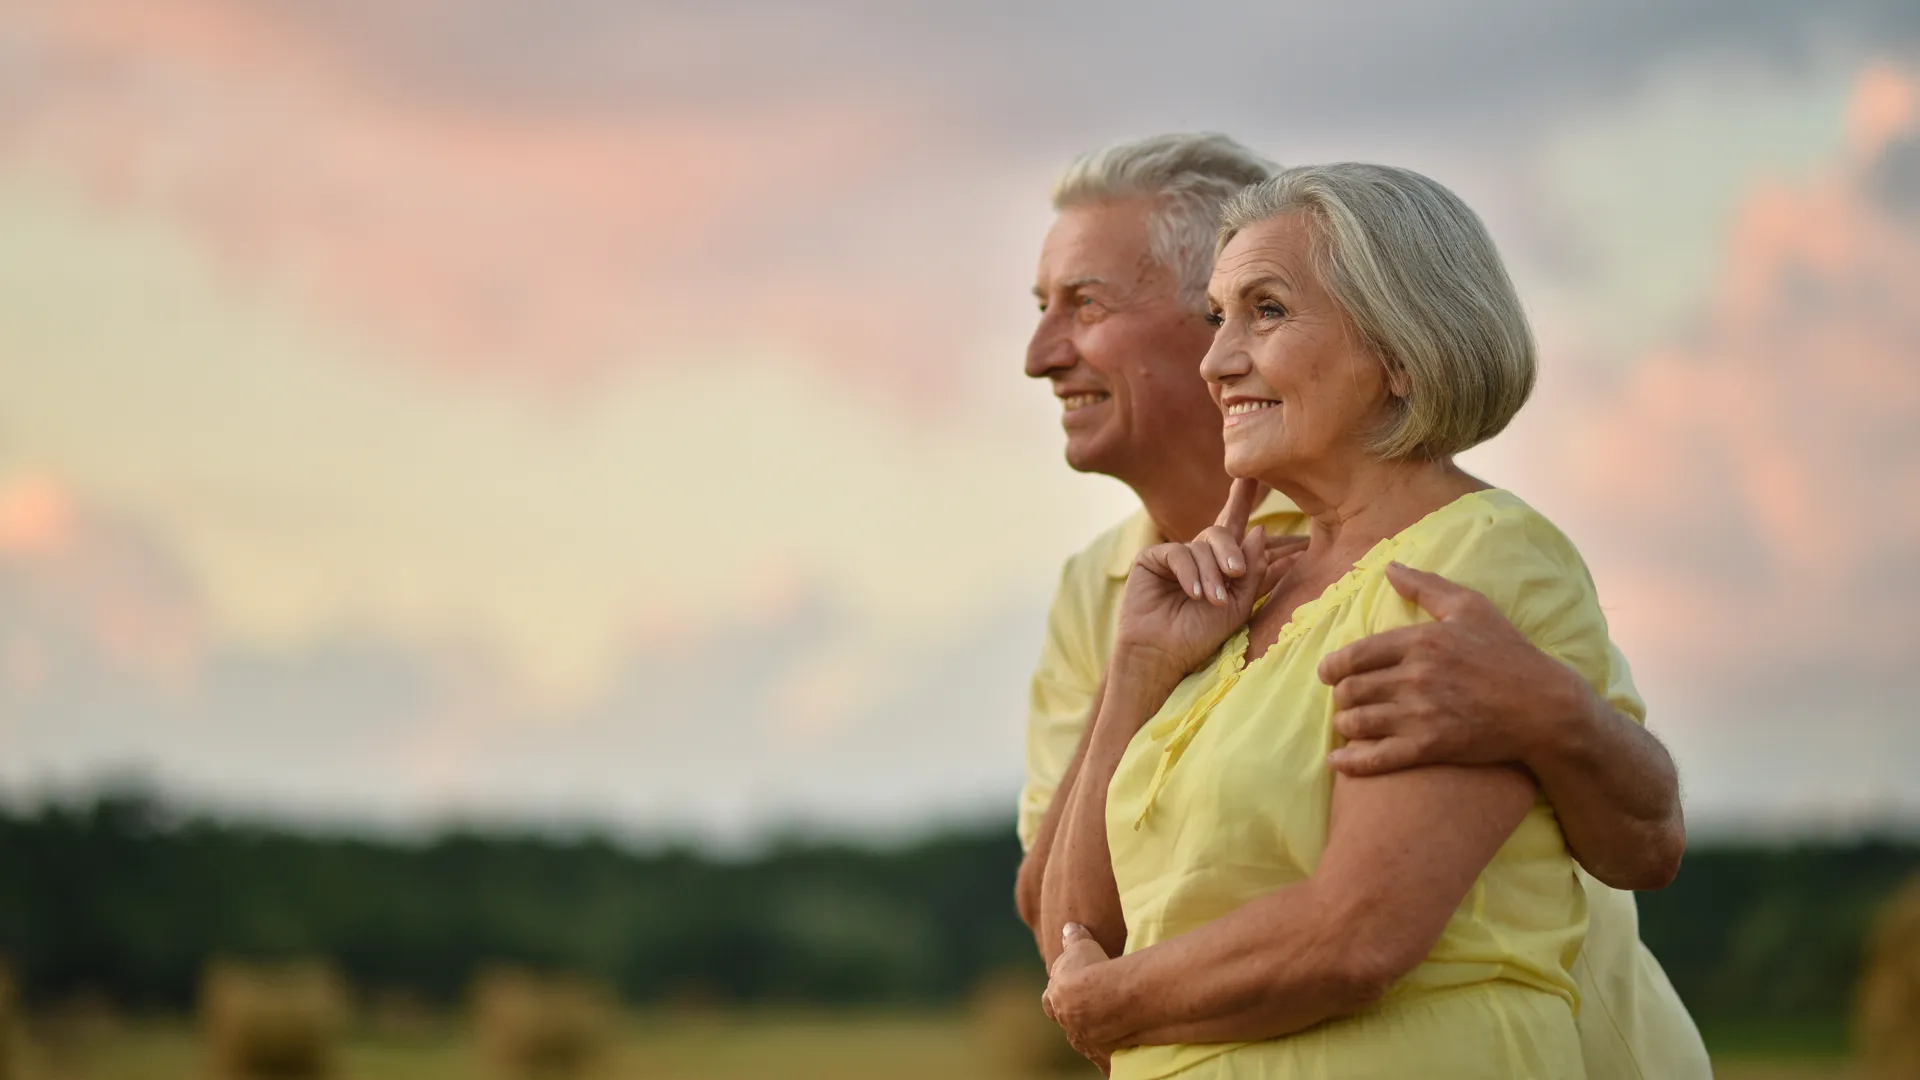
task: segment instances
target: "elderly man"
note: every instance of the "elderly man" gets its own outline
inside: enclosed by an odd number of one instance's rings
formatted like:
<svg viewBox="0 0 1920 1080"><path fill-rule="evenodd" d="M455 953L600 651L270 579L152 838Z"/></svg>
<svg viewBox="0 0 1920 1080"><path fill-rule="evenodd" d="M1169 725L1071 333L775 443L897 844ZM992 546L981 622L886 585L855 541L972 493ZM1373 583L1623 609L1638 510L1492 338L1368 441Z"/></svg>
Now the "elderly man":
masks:
<svg viewBox="0 0 1920 1080"><path fill-rule="evenodd" d="M1218 214L1229 195L1270 175L1273 166L1224 135L1172 135L1125 143L1080 158L1062 176L1052 198L1058 216L1043 245L1034 291L1042 313L1026 358L1027 375L1049 380L1062 406L1069 466L1118 478L1138 495L1142 509L1095 539L1065 564L1031 689L1026 782L1020 802L1019 837L1026 852L1016 888L1021 915L1036 931L1046 867L1065 791L1071 790L1110 653L1125 579L1136 555L1151 544L1192 539L1213 522L1227 498L1220 416L1197 369L1214 336L1203 316ZM1637 699L1603 700L1571 669L1536 649L1483 597L1430 574L1395 569L1393 585L1435 620L1363 640L1326 658L1319 675L1334 688L1335 727L1349 742L1330 756L1329 766L1357 776L1433 764L1521 764L1537 777L1584 875L1591 917L1586 943L1573 971L1583 1002L1577 1021L1589 1078L1710 1076L1700 1037L1657 962L1638 940L1637 913L1628 890L1663 887L1676 873L1685 843L1675 768L1664 748L1639 722ZM1282 551L1308 530L1306 517L1276 491L1252 515ZM1063 946L1039 934L1040 952L1051 963Z"/></svg>

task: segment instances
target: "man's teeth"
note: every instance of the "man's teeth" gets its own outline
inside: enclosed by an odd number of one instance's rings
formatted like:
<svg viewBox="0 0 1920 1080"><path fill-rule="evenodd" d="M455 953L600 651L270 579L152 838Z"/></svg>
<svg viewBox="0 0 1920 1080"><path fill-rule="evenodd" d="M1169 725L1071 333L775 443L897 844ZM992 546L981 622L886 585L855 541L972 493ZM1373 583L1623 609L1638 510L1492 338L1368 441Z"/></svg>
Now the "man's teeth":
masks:
<svg viewBox="0 0 1920 1080"><path fill-rule="evenodd" d="M1107 399L1109 395L1102 393L1087 393L1066 396L1061 399L1064 408L1069 411L1087 406Z"/></svg>
<svg viewBox="0 0 1920 1080"><path fill-rule="evenodd" d="M1244 414L1279 405L1278 401L1253 401L1236 403L1228 407L1226 414L1230 416Z"/></svg>

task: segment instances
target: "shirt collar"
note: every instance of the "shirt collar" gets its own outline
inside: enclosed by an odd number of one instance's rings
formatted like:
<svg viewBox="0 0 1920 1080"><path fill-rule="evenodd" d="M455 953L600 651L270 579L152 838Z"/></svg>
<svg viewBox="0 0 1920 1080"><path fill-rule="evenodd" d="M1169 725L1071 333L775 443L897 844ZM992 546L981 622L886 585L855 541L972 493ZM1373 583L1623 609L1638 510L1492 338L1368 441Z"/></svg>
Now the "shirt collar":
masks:
<svg viewBox="0 0 1920 1080"><path fill-rule="evenodd" d="M1110 554L1106 572L1110 578L1123 579L1128 575L1137 555L1147 547L1163 542L1156 525L1143 507L1121 525L1119 537ZM1301 515L1302 511L1294 502L1277 490L1270 490L1251 516L1251 523L1269 526L1278 518Z"/></svg>

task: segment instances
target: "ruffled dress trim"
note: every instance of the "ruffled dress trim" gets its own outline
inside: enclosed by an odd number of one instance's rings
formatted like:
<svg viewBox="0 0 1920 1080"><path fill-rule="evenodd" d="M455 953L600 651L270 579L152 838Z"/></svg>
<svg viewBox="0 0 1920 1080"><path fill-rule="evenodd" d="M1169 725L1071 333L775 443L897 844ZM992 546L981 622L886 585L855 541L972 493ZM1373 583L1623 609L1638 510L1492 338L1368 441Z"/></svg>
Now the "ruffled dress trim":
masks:
<svg viewBox="0 0 1920 1080"><path fill-rule="evenodd" d="M1394 561L1402 547L1431 521L1467 501L1501 489L1482 489L1465 495L1433 511L1409 527L1376 543L1353 567L1314 598L1299 606L1267 651L1250 664L1244 657L1250 645L1250 625L1244 625L1227 640L1213 664L1215 684L1182 712L1153 721L1146 730L1151 740L1166 742L1133 828L1137 831L1144 825L1170 772L1202 728L1211 711L1233 690L1249 667L1261 664L1336 612L1359 591L1367 577ZM1266 602L1265 597L1253 608L1256 614Z"/></svg>

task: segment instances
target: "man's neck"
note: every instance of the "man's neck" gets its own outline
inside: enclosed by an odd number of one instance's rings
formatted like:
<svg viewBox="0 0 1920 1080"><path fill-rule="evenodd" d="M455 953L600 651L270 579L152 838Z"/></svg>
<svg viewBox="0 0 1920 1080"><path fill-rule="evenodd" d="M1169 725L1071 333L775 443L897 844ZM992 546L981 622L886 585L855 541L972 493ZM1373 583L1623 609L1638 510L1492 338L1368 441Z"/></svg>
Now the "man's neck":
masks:
<svg viewBox="0 0 1920 1080"><path fill-rule="evenodd" d="M1232 481L1217 462L1205 466L1193 465L1186 468L1162 468L1153 475L1128 484L1142 502L1163 542L1188 542L1215 522L1228 497Z"/></svg>

